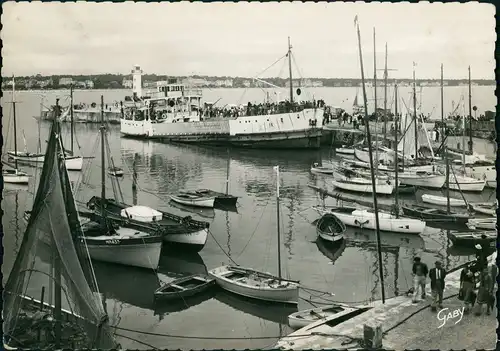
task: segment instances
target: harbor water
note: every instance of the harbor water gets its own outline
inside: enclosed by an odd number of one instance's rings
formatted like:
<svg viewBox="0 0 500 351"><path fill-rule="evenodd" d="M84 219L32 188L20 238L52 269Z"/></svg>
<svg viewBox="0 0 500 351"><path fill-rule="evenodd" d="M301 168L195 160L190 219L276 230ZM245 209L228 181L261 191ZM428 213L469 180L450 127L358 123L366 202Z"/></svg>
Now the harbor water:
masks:
<svg viewBox="0 0 500 351"><path fill-rule="evenodd" d="M160 280L167 281L185 273L201 273L233 260L243 266L277 274L277 234L276 177L272 166L280 165L281 254L283 275L317 291L301 291L300 309L312 308L310 299L318 306L329 302L364 303L381 298L381 280L379 276L375 231L348 228L344 244L330 246L316 239L316 229L311 223L320 216L310 208L324 203L308 183L332 190L331 177L310 174L311 163L321 161L325 164L339 160L328 148L318 151L276 151L230 150L158 143L120 138L119 126L109 126L109 142L114 163L125 170L125 176L118 180L125 202L141 204L210 222L210 235L204 248L199 254L163 251L158 276ZM117 333L140 341L116 337L123 347L133 349L167 348L172 349L255 349L273 345L280 336L291 332L286 325L288 313L295 312L288 307L265 305L219 291L177 303L153 301L153 292L159 285L157 276L151 272L124 266L95 262L95 271L100 291L110 318L110 325L122 328ZM428 228L422 235L382 233L382 257L386 298L405 293L412 286L411 269L413 257L418 256L431 267L438 258L447 270L472 259L472 252L453 248L444 230ZM23 212L30 209L36 188L33 181L27 188L5 185L3 197L4 259L2 269L4 284L12 266L25 229ZM78 188L75 198L82 207L94 195L100 195L100 153L96 146L99 139L99 125L77 124L75 128L75 154L86 156L83 172L71 172L70 176ZM206 188L225 192L227 171L229 170L229 193L239 196L237 213L214 210L187 210L170 204L168 196L182 189ZM40 108L40 92L20 92L15 95L18 103L18 149L24 149L23 132L29 152L36 151L40 139L43 148L51 123L36 121ZM75 102L96 103L102 93L109 103L121 99L126 91L85 91L75 93ZM495 100L493 87L472 87L480 111L493 109ZM9 92L2 99L4 149L13 150L12 132L6 133L11 108ZM335 100L335 96L354 97L356 88L338 94L348 88L323 88L323 97L327 103L342 106L342 99ZM238 103L235 90L207 90L205 96L214 101L223 94L224 103ZM437 90L427 96L428 89L423 89L423 113L431 113L439 95ZM421 203L421 194L445 194L441 191L420 190L414 195L402 195L401 201L405 203ZM464 194L468 199L479 202L494 201L495 193L491 188L479 194ZM45 92L45 104L54 104L56 95L61 98L61 104L67 104L67 92ZM448 99L458 101L466 87L446 88ZM477 146L493 157L494 145L484 140L476 140ZM133 193L131 176L134 163L138 178L137 194ZM22 166L35 180L42 168ZM69 126L65 124L63 139L66 150L70 145ZM107 197L113 197L113 188L109 177L107 183ZM379 202L390 205L393 198L379 196ZM327 198L326 205L350 204ZM258 89L249 92L252 101L259 97ZM141 334L123 329L139 330L150 334ZM460 197L459 193L451 192L451 196ZM318 291L333 293L330 297Z"/></svg>

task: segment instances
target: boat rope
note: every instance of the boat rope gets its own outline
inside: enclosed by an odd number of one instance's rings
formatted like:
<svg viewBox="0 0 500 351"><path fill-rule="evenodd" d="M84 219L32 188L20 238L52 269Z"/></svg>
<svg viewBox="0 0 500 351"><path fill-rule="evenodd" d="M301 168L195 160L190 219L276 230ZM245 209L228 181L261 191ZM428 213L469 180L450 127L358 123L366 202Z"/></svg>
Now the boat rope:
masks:
<svg viewBox="0 0 500 351"><path fill-rule="evenodd" d="M268 200L265 205L260 216L256 226L254 229L247 242L244 246L240 253L236 256L236 259L239 259L242 254L246 249L255 234L256 233L264 214L269 203L269 197Z"/></svg>
<svg viewBox="0 0 500 351"><path fill-rule="evenodd" d="M229 255L222 247L210 230L209 228L208 231L208 232L213 239L219 247L224 254L237 266L239 265L229 256Z"/></svg>
<svg viewBox="0 0 500 351"><path fill-rule="evenodd" d="M134 338L129 337L121 334L115 333L116 336L127 339L131 340L138 343L146 346L152 349L159 350L161 349L152 345Z"/></svg>

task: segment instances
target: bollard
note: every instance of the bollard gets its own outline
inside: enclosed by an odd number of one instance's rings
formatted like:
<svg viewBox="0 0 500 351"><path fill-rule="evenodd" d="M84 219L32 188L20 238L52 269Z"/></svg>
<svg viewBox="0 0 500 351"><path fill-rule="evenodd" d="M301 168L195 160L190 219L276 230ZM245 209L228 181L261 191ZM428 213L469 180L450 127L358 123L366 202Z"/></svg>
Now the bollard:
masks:
<svg viewBox="0 0 500 351"><path fill-rule="evenodd" d="M363 338L364 348L373 349L381 349L382 347L382 328L380 324L371 325L365 324L364 325L364 333Z"/></svg>

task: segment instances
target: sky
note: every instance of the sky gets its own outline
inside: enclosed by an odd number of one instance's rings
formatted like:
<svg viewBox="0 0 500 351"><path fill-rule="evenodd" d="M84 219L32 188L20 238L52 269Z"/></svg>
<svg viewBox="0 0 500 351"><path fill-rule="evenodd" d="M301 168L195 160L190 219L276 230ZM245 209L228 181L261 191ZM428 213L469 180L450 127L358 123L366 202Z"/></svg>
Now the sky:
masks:
<svg viewBox="0 0 500 351"><path fill-rule="evenodd" d="M440 64L444 64L444 79L466 79L470 64L472 79L494 79L495 5L474 2L462 3L300 3L139 3L135 2L113 3L46 3L32 2L3 2L2 29L2 76L12 75L93 74L110 73L129 74L133 65L139 64L144 72L177 76L195 75L255 77L287 77L287 67L281 61L262 73L268 67L287 52L290 36L295 62L293 66L294 77L360 78L359 56L354 18L358 14L365 72L365 77L373 77L374 52L373 31L376 27L376 54L377 70L384 67L386 42L388 46L388 65L390 78L411 78L414 61L417 79L440 78ZM383 72L378 70L377 75L381 77Z"/></svg>

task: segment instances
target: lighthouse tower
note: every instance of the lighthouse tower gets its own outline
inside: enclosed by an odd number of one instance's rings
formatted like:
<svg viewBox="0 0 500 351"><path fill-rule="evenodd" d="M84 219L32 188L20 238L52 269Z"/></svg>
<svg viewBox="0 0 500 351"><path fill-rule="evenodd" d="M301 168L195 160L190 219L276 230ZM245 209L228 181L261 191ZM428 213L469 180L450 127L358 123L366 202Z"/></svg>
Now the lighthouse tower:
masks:
<svg viewBox="0 0 500 351"><path fill-rule="evenodd" d="M135 65L131 72L132 74L132 91L134 95L138 97L142 97L142 75L143 71L141 70L139 65Z"/></svg>

